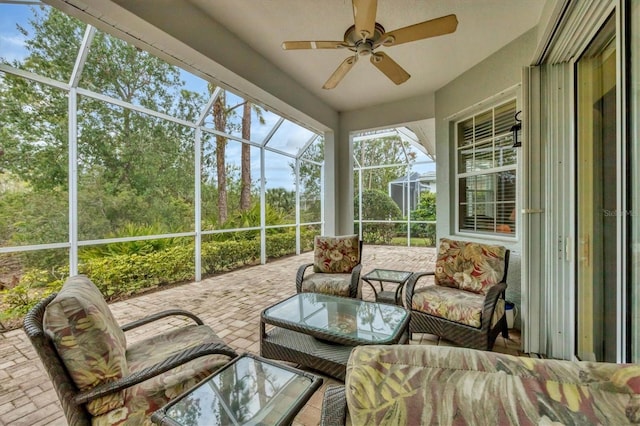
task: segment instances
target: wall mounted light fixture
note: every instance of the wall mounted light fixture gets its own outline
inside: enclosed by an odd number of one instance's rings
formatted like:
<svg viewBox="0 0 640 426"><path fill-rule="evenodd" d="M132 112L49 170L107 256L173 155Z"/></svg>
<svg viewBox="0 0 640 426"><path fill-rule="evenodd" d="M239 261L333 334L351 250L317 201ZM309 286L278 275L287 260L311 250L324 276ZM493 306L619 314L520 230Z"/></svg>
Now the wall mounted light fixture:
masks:
<svg viewBox="0 0 640 426"><path fill-rule="evenodd" d="M522 125L521 120L517 117L520 115L522 111L517 111L514 117L516 124L513 125L510 130L511 131L513 135L513 139L514 143L512 147L520 147L522 146L521 137L521 133Z"/></svg>

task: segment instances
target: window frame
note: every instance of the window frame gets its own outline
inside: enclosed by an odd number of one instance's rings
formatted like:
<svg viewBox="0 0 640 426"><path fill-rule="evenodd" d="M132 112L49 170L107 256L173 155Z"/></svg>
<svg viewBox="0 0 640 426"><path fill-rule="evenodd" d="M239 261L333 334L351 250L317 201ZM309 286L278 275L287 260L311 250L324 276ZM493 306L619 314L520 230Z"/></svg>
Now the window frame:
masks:
<svg viewBox="0 0 640 426"><path fill-rule="evenodd" d="M471 119L472 120L484 114L491 113L491 122L492 132L490 137L481 139L482 143L491 142L492 146L492 154L498 151L495 142L503 133L495 135L495 111L511 103L515 103L515 112L519 111L520 101L516 93L512 93L492 99L490 103L482 103L473 108L464 115L452 120L453 130L452 148L454 153L452 157L454 174L453 181L455 197L453 206L454 214L454 234L474 238L485 238L515 242L519 237L521 224L517 213L520 203L519 196L521 180L520 171L520 159L519 150L515 148L515 160L512 164L484 169L460 172L461 151L471 148L474 155L478 146L474 137L473 143L467 146L460 144L459 136L460 124ZM514 229L513 233L485 230L474 230L461 228L461 183L462 179L480 176L491 177L495 174L511 170L515 173L514 192L514 208L516 213L513 222ZM490 203L495 207L503 202L496 200ZM476 125L474 121L471 132L475 132ZM522 132L519 137L522 141ZM478 217L476 213L473 217Z"/></svg>

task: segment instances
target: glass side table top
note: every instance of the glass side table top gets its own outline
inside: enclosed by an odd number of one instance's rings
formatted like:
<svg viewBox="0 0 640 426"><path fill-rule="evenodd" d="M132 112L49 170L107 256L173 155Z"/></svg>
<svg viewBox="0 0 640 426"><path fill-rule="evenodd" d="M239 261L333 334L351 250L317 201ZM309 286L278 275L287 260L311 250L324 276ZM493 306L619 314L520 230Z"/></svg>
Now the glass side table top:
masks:
<svg viewBox="0 0 640 426"><path fill-rule="evenodd" d="M404 283L412 274L412 272L392 270L382 269L375 269L363 276L363 279L377 280L395 283Z"/></svg>
<svg viewBox="0 0 640 426"><path fill-rule="evenodd" d="M315 293L299 293L263 311L262 320L267 323L296 331L301 331L313 336L338 343L357 345L362 344L389 344L398 342L406 328L409 317L407 310L401 307L379 303L363 301L359 299L340 297Z"/></svg>
<svg viewBox="0 0 640 426"><path fill-rule="evenodd" d="M322 378L248 354L246 354L233 361L191 390L171 402L153 415L152 420L160 425L192 425L197 426L232 425L265 425L286 424L291 421L317 388L322 384Z"/></svg>

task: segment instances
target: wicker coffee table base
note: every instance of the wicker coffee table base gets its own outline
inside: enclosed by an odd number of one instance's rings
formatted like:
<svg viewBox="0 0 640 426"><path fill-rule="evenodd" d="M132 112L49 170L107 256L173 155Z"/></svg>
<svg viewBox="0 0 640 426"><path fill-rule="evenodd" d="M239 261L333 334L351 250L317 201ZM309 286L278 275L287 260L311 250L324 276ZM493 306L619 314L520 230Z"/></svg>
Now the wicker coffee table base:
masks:
<svg viewBox="0 0 640 426"><path fill-rule="evenodd" d="M347 362L353 347L323 341L302 333L275 327L262 337L260 353L262 357L281 360L303 365L319 371L343 381L345 380Z"/></svg>

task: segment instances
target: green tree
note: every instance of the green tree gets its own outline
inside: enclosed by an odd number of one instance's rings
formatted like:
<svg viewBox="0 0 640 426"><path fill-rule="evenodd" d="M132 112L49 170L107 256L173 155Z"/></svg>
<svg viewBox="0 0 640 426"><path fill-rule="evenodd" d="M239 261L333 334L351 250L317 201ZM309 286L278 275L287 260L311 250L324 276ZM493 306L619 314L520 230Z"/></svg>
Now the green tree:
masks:
<svg viewBox="0 0 640 426"><path fill-rule="evenodd" d="M153 117L87 96L78 96L78 178L80 238L89 239L115 233L128 223L144 224L164 223L168 229L186 227L192 222L193 200L193 129ZM48 218L68 218L68 157L69 99L67 91L9 74L3 74L0 84L0 128L3 154L0 158L0 170L21 185L21 201L31 209L18 208L16 197L4 196L0 199L1 211L23 215L3 218L3 224L9 224L11 235L6 238L16 244L66 241L69 235L65 220L55 221L65 226L40 227L44 211ZM185 90L178 69L133 46L97 31L90 47L90 52L80 78L80 87L188 120L194 120L205 100L202 95ZM31 21L33 33L20 29L26 37L27 57L10 65L66 83L69 81L86 25L52 8L35 8Z"/></svg>
<svg viewBox="0 0 640 426"><path fill-rule="evenodd" d="M402 214L398 206L389 195L382 191L374 189L367 189L362 192L362 219L367 220L388 221L401 219ZM363 239L365 243L378 244L389 244L395 234L395 223L367 223L363 225ZM359 218L359 201L357 197L354 200L354 209L356 221Z"/></svg>
<svg viewBox="0 0 640 426"><path fill-rule="evenodd" d="M228 133L240 130L243 139L250 140L251 134L252 112L256 114L258 121L264 125L262 109L258 106L246 100L233 105L227 105L226 92L222 90L213 105L212 116L215 129L221 132ZM216 133L215 163L208 160L209 164L215 164L218 202L217 206L218 212L218 223L223 223L227 221L229 213L229 177L227 173L226 156L227 138ZM251 146L243 142L241 150L239 209L246 212L251 206L251 192L252 188L251 171ZM240 129L235 128L237 126L233 118L238 108L242 108L242 118ZM209 91L213 94L216 86L209 84Z"/></svg>
<svg viewBox="0 0 640 426"><path fill-rule="evenodd" d="M436 221L436 194L429 191L425 191L420 194L420 199L417 207L412 213L412 220Z"/></svg>
<svg viewBox="0 0 640 426"><path fill-rule="evenodd" d="M251 177L251 146L243 142L241 153L241 180L240 203L240 210L245 211L249 209L251 205L251 188L252 184ZM242 138L249 141L251 137L251 103L246 100L243 106L242 123Z"/></svg>
<svg viewBox="0 0 640 426"><path fill-rule="evenodd" d="M267 205L268 205L280 212L285 217L295 217L295 191L282 188L269 188L266 192L265 197Z"/></svg>
<svg viewBox="0 0 640 426"><path fill-rule="evenodd" d="M216 175L218 202L218 219L219 223L224 223L227 219L228 210L227 191L226 154L227 138L219 134L216 134L215 159ZM221 91L214 103L212 111L215 129L221 132L227 132L228 115L232 112L226 109L226 91ZM210 84L210 92L214 93L214 87Z"/></svg>
<svg viewBox="0 0 640 426"><path fill-rule="evenodd" d="M375 189L367 189L362 192L362 212L363 210L362 219L367 220L399 220L402 216L402 212L390 196L385 192ZM358 198L354 199L355 217L359 218Z"/></svg>
<svg viewBox="0 0 640 426"><path fill-rule="evenodd" d="M436 221L436 194L429 191L421 192L419 203L416 209L411 212L411 220L416 221ZM421 237L428 238L431 245L435 245L436 228L434 224L412 224L411 227L412 237Z"/></svg>
<svg viewBox="0 0 640 426"><path fill-rule="evenodd" d="M359 140L354 143L354 158L361 167L378 166L390 166L381 168L367 168L362 170L362 175L363 189L377 189L385 191L388 183L400 176L406 175L407 169L407 164L414 159L415 155L409 148L409 144L396 136L382 138Z"/></svg>
<svg viewBox="0 0 640 426"><path fill-rule="evenodd" d="M300 162L299 171L300 180L299 189L301 202L304 202L304 210L300 212L303 216L301 221L316 221L320 218L321 176L321 167L316 164L324 163L324 138L320 137L312 144L311 144L303 154ZM295 176L295 162L290 162L289 165L292 175ZM308 161L304 161L305 159L315 162L315 164Z"/></svg>

